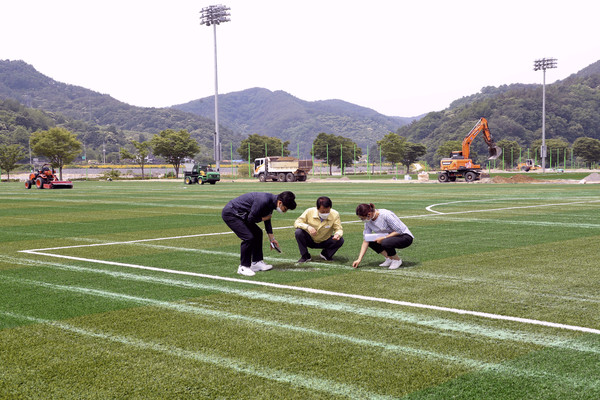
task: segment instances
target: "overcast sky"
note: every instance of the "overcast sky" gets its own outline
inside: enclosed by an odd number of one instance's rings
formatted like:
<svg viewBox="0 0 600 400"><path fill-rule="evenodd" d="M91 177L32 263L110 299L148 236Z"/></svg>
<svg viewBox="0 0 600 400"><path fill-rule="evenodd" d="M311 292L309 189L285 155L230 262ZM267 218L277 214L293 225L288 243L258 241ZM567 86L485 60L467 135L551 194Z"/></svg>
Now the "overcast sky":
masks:
<svg viewBox="0 0 600 400"><path fill-rule="evenodd" d="M542 71L533 72L534 59L553 57L558 59L558 68L546 72L547 83L563 79L600 59L600 42L598 38L598 4L588 0L494 0L490 1L460 0L362 0L224 0L220 2L180 0L2 0L0 59L23 60L55 80L91 89L136 106L160 107L183 103L214 94L214 60L213 27L200 25L200 10L208 5L223 4L231 8L231 21L217 27L219 94L257 87L285 91L303 100L339 99L370 108L387 115L408 117L446 108L453 100L478 92L482 87L516 83L542 83Z"/></svg>

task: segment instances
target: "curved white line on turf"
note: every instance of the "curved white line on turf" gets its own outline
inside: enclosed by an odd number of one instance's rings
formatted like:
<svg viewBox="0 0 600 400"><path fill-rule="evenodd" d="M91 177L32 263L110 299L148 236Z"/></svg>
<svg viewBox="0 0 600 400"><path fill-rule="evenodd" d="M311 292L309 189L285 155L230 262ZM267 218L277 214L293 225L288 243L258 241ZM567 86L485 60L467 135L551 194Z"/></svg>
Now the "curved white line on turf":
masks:
<svg viewBox="0 0 600 400"><path fill-rule="evenodd" d="M409 302L383 298L338 292L311 288L234 278L183 271L116 262L107 261L60 255L29 250L20 251L20 252L39 255L107 265L111 265L171 274L190 276L232 282L297 291L308 293L355 299L396 305L415 308L446 312L463 315L468 315L495 320L501 320L561 329L595 334L600 335L600 329L591 328L551 322L525 318L446 307Z"/></svg>
<svg viewBox="0 0 600 400"><path fill-rule="evenodd" d="M484 200L466 200L434 204L425 208L433 214L429 214L400 216L401 219L430 217L438 215L451 215L472 213L498 211L523 208L533 208L551 206L561 206L573 204L583 204L600 202L600 200L578 201L578 202L550 204L512 207L491 209L473 210L468 210L452 212L441 212L430 209L437 206L465 202L482 202L504 200L502 199L488 199ZM229 235L233 233L232 231L223 232L196 234L168 237L154 238L117 242L109 242L66 246L25 250L18 252L42 251L56 250L76 248L104 246L130 244L166 240L212 236ZM273 230L291 229L294 226L284 226L282 227L273 227ZM346 221L341 224L363 223L363 221ZM520 199L511 199L514 200L522 200Z"/></svg>
<svg viewBox="0 0 600 400"><path fill-rule="evenodd" d="M437 214L446 214L443 212L436 211L432 209L434 207L452 204L462 203L477 202L486 202L504 200L510 200L508 199L483 199L479 200L462 200L449 202L433 204L425 208L428 211Z"/></svg>
<svg viewBox="0 0 600 400"><path fill-rule="evenodd" d="M524 206L518 206L499 208L490 209L482 210L470 210L454 212L442 212L436 211L431 208L435 207L445 205L461 203L476 202L484 202L499 201L512 200L510 201L519 200L524 200L522 199L486 199L482 200L462 200L450 202L433 204L425 208L428 211L437 214L447 215L448 214L458 214L479 212L498 211L517 209L522 209L544 207L559 206L563 206L576 204L580 204L593 203L600 202L600 200L594 200L580 201L564 203L558 203L544 204Z"/></svg>

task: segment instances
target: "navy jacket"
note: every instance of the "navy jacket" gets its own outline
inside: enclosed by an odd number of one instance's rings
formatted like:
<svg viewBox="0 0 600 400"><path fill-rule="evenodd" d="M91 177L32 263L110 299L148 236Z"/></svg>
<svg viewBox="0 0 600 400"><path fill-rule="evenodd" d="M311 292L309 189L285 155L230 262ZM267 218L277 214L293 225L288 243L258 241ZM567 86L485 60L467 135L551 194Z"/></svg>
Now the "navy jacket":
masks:
<svg viewBox="0 0 600 400"><path fill-rule="evenodd" d="M262 218L272 214L273 210L277 209L277 195L261 192L250 192L233 199L225 207L231 207L234 213L245 221L254 223L258 223L262 221ZM273 234L271 220L264 220L265 231L269 234Z"/></svg>

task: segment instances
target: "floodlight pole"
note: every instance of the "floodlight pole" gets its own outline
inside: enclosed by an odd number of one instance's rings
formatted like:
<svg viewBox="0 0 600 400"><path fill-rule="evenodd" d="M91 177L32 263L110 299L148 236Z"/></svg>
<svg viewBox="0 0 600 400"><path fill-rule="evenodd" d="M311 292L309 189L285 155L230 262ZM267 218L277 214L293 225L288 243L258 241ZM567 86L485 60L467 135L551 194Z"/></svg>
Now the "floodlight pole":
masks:
<svg viewBox="0 0 600 400"><path fill-rule="evenodd" d="M553 58L534 60L534 71L542 69L543 71L543 92L542 115L542 144L541 149L542 173L545 173L546 158L547 152L545 141L545 83L546 69L556 68L557 59Z"/></svg>
<svg viewBox="0 0 600 400"><path fill-rule="evenodd" d="M222 5L212 5L201 9L201 25L213 26L214 48L214 62L215 84L215 116L214 151L214 155L217 171L220 171L221 151L221 147L219 131L218 108L218 80L217 57L217 43L216 26L222 23L230 21L229 16L230 16L229 12L230 8Z"/></svg>

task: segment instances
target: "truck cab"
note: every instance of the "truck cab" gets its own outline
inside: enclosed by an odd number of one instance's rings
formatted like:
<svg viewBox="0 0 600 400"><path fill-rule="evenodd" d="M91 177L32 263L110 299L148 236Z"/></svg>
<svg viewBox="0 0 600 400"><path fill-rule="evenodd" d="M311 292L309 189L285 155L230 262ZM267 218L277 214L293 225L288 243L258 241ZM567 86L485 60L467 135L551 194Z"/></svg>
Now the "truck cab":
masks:
<svg viewBox="0 0 600 400"><path fill-rule="evenodd" d="M258 177L259 173L263 172L264 174L265 170L264 166L265 162L265 158L256 158L254 162L254 172L253 176L256 177Z"/></svg>

